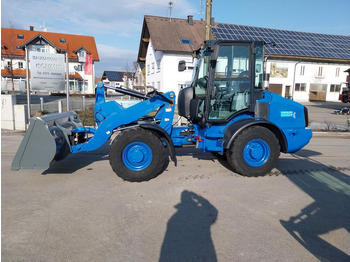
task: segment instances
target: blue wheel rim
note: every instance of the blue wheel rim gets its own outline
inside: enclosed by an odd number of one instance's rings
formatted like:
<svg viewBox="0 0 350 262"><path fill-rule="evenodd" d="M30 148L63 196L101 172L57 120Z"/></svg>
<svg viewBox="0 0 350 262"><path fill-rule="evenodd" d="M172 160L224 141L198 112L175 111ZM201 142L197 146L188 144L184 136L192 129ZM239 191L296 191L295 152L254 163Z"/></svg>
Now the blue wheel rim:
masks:
<svg viewBox="0 0 350 262"><path fill-rule="evenodd" d="M245 145L243 153L244 160L245 160L247 164L254 167L258 167L263 165L266 163L270 156L270 148L268 144L263 140L259 139L255 139L250 141Z"/></svg>
<svg viewBox="0 0 350 262"><path fill-rule="evenodd" d="M146 169L150 164L152 160L152 151L150 147L146 144L141 142L134 142L130 144L123 150L122 157L124 163L126 167L134 171L140 171Z"/></svg>

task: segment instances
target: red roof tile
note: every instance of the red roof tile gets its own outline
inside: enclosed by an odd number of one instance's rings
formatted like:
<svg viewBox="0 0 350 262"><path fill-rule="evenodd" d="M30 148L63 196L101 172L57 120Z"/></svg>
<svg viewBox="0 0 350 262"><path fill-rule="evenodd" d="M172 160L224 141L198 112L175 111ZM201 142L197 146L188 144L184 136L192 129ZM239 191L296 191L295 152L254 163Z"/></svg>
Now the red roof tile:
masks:
<svg viewBox="0 0 350 262"><path fill-rule="evenodd" d="M18 49L16 48L34 39L40 35L44 37L57 48L61 50L66 50L70 59L77 59L77 54L73 52L83 47L85 49L91 54L93 55L93 61L99 61L99 57L94 37L90 36L86 36L78 35L57 33L17 29L1 28L1 43L2 47L1 54L4 55L12 54L18 56L24 56L26 52L22 49ZM23 36L23 39L18 39L18 35ZM59 40L61 39L65 39L64 43Z"/></svg>
<svg viewBox="0 0 350 262"><path fill-rule="evenodd" d="M13 76L21 76L25 77L26 75L26 70L24 69L17 69L13 70ZM2 69L1 72L1 76L6 77L4 76L11 77L12 77L12 75L10 71L11 70L6 69Z"/></svg>

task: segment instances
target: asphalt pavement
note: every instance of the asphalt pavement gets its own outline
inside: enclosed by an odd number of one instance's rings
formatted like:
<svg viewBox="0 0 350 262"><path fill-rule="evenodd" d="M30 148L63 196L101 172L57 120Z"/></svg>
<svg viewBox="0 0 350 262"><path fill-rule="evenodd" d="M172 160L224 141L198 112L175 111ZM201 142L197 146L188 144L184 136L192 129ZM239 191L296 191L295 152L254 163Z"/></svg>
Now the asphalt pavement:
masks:
<svg viewBox="0 0 350 262"><path fill-rule="evenodd" d="M171 261L350 261L350 136L333 134L316 135L306 147L293 155L282 154L276 168L267 176L256 178L243 177L231 171L226 162L193 148L177 148L178 166L170 162L162 174L148 182L136 183L125 182L114 174L109 164L108 155L109 143L94 152L73 154L46 170L10 170L11 162L22 138L22 133L2 132L2 173L2 261Z"/></svg>
<svg viewBox="0 0 350 262"><path fill-rule="evenodd" d="M24 134L2 130L1 144L2 156L1 170L2 220L2 261L181 261L350 261L350 136L348 132L315 132L310 144L295 154L282 154L277 166L268 176L257 178L242 177L232 171L226 162L193 148L177 148L178 167L170 161L162 174L148 182L136 183L125 182L115 175L108 162L109 142L96 151L71 155L46 170L10 170L11 162ZM319 129L334 131L333 126L347 127L348 115L336 115L333 111L345 105L338 103L308 102L310 124ZM73 99L77 104L82 99L78 97ZM55 99L49 103L58 103Z"/></svg>

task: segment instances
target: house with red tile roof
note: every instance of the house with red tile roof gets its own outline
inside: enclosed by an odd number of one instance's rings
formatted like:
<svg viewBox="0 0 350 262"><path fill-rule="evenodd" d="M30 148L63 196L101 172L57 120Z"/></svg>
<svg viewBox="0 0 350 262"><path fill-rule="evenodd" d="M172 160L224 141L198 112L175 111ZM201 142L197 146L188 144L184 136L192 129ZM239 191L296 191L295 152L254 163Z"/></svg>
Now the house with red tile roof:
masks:
<svg viewBox="0 0 350 262"><path fill-rule="evenodd" d="M67 54L69 63L69 81L70 93L78 93L87 94L94 93L95 83L94 63L99 61L99 56L94 37L90 36L57 33L42 31L34 31L34 27L30 27L30 30L15 29L9 28L1 28L1 91L10 91L20 92L25 90L26 86L26 70L27 66L25 56L25 47L29 53L33 51L57 54ZM85 71L86 67L87 57L92 57L92 68L91 72Z"/></svg>

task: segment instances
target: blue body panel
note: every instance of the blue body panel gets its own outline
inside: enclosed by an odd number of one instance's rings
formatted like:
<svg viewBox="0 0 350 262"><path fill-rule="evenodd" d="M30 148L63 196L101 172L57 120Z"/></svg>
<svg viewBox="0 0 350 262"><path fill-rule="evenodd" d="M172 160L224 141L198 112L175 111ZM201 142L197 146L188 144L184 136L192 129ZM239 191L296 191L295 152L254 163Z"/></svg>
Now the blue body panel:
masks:
<svg viewBox="0 0 350 262"><path fill-rule="evenodd" d="M98 85L96 92L95 115L95 120L98 125L98 128L93 130L94 136L86 142L71 146L72 153L95 150L104 144L112 135L115 129L124 125L128 125L150 113L153 111L158 110L155 119L160 121L159 125L170 134L171 132L172 124L174 113L174 104L171 105L160 96L156 96L144 101L138 103L131 107L124 108L115 101L105 101L104 86ZM164 96L171 100L176 98L173 92L167 92ZM74 133L82 130L73 130Z"/></svg>
<svg viewBox="0 0 350 262"><path fill-rule="evenodd" d="M264 92L264 98L256 102L259 103L269 103L269 114L267 120L275 124L283 133L287 142L287 153L293 153L299 150L307 144L308 144L312 136L312 132L311 129L306 129L305 127L307 123L305 123L304 110L304 106L296 102L282 97L276 94L269 92Z"/></svg>
<svg viewBox="0 0 350 262"><path fill-rule="evenodd" d="M312 136L312 131L305 128L304 106L298 103L288 99L286 99L276 94L268 92L264 92L264 98L256 102L268 104L268 114L266 118L258 118L251 112L241 112L226 123L209 123L204 127L197 125L193 125L193 130L192 141L189 136L181 136L181 132L188 129L188 127L174 127L171 136L175 146L180 146L187 144L196 143L197 148L201 148L205 152L217 152L223 154L224 150L223 144L224 140L224 133L227 128L239 121L244 120L248 120L257 125L260 124L259 120L265 123L267 122L277 127L284 136L286 143L286 152L293 153L299 150L309 142Z"/></svg>
<svg viewBox="0 0 350 262"><path fill-rule="evenodd" d="M204 126L194 124L193 126L172 126L175 107L174 103L171 104L160 96L153 97L125 109L115 101L105 101L104 87L101 85L97 87L95 109L95 118L98 128L80 129L73 130L76 132L87 132L95 135L83 143L71 146L72 153L95 150L101 146L110 138L114 131L121 127L131 125L138 125L137 121L153 111L158 110L154 117L153 122L158 124L164 131L170 135L174 146L182 146L188 144L196 144L197 148L201 148L205 152L213 152L224 153L224 139L225 131L232 125L240 126L238 121L251 122L255 124L262 123L261 119L266 123L270 123L277 127L284 136L287 146L286 152L292 153L297 151L307 144L312 136L311 130L305 128L304 106L300 104L269 92L264 92L264 98L257 101L257 103L263 103L268 106L268 114L264 119L256 117L253 112L246 111L241 112L225 123L208 123ZM170 100L175 101L175 95L172 91L162 95ZM247 148L246 156L252 160L255 156L250 154ZM252 147L259 146L261 143L256 142Z"/></svg>

